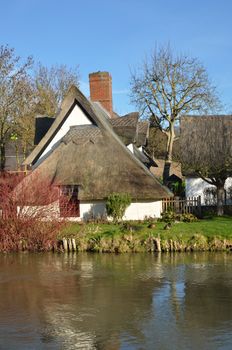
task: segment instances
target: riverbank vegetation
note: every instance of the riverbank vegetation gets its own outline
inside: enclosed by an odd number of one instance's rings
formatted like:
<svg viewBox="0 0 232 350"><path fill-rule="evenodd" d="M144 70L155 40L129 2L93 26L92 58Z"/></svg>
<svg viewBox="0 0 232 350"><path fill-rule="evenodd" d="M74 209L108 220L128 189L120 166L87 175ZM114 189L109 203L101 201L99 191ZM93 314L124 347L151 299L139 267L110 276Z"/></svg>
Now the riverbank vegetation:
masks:
<svg viewBox="0 0 232 350"><path fill-rule="evenodd" d="M64 242L66 238L66 246L70 250L113 253L136 252L175 251L199 251L232 250L232 216L217 217L212 215L199 220L191 214L176 214L170 210L164 213L161 219L148 218L142 221L130 221L124 222L118 219L113 221L95 220L88 222L68 222L64 219L57 218L55 207L48 203L61 203L64 212L67 206L66 217L69 217L68 207L65 198L61 198L57 185L52 187L43 179L39 179L32 184L29 192L20 187L20 177L9 178L7 176L0 179L1 216L0 221L0 252L27 251L49 251L53 250L61 252L65 250ZM73 245L76 249L70 249Z"/></svg>
<svg viewBox="0 0 232 350"><path fill-rule="evenodd" d="M75 242L75 249L80 252L116 253L137 252L155 252L159 251L168 252L209 251L232 251L232 217L210 217L192 222L176 221L173 223L161 221L147 220L139 222L123 222L116 224L110 222L68 223L64 221L58 221L55 219L48 221L44 221L38 216L27 219L23 214L18 221L15 216L8 220L1 220L0 231L0 252L25 251L53 251L64 252L63 238L65 240L69 251L69 242Z"/></svg>
<svg viewBox="0 0 232 350"><path fill-rule="evenodd" d="M75 239L78 251L107 252L121 253L128 252L139 252L168 251L201 251L232 250L232 217L210 217L200 220L190 222L178 221L174 223L166 222L155 222L151 220L146 220L143 222L125 222L120 224L106 223L70 223L59 233L58 240L73 238Z"/></svg>

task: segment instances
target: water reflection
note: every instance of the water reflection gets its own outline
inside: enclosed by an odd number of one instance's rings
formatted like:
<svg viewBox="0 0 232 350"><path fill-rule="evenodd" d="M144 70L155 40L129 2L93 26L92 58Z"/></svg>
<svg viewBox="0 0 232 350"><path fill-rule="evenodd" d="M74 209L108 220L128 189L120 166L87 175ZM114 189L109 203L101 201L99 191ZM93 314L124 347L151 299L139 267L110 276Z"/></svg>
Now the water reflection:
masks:
<svg viewBox="0 0 232 350"><path fill-rule="evenodd" d="M232 341L231 329L232 323L232 257L228 254L210 254L173 254L151 255L146 254L123 255L77 254L69 255L37 254L0 255L0 349L138 349L231 349Z"/></svg>

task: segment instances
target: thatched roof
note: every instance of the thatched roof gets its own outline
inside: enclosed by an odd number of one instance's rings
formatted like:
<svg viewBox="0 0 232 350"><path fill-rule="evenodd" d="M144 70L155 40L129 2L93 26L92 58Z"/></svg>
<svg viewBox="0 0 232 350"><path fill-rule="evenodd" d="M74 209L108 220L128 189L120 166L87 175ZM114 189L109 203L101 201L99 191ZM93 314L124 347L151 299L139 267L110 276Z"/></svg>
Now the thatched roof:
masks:
<svg viewBox="0 0 232 350"><path fill-rule="evenodd" d="M149 122L147 121L140 121L139 123L138 121L137 132L137 138L136 142L137 146L146 146L149 134Z"/></svg>
<svg viewBox="0 0 232 350"><path fill-rule="evenodd" d="M122 140L126 146L127 145L133 143L136 141L136 134L138 121L139 115L138 113L131 113L122 117L116 118L110 120L111 124L113 127L113 129Z"/></svg>
<svg viewBox="0 0 232 350"><path fill-rule="evenodd" d="M74 103L78 103L79 107L86 113L93 124L91 125L73 126L41 163L35 163L35 168L30 175L23 180L25 187L29 177L34 179L44 176L52 183L63 185L78 185L80 189L79 196L80 200L100 200L104 199L113 192L128 192L134 200L159 199L173 195L170 191L160 183L140 161L130 152L116 133L115 133L111 123L103 110L98 103L92 103L85 98L78 89L73 87L67 96L60 113L52 125L50 129L30 156L26 161L27 164L36 160L44 149L59 126L66 117L64 112L69 113Z"/></svg>
<svg viewBox="0 0 232 350"><path fill-rule="evenodd" d="M170 192L164 187L158 181L133 155L126 147L115 138L106 130L101 130L95 126L79 126L72 127L62 140L62 141L49 157L42 162L29 176L40 177L43 173L53 183L65 185L80 185L79 199L84 200L89 200L104 199L113 192L129 192L133 199L157 199L169 196Z"/></svg>
<svg viewBox="0 0 232 350"><path fill-rule="evenodd" d="M113 128L124 127L134 127L136 128L139 116L140 115L136 112L133 112L126 115L116 118L111 119L110 121L113 127Z"/></svg>
<svg viewBox="0 0 232 350"><path fill-rule="evenodd" d="M157 167L157 163L144 151L142 151L134 145L133 146L133 152L136 157L145 165L146 165L146 167L150 169L150 167Z"/></svg>
<svg viewBox="0 0 232 350"><path fill-rule="evenodd" d="M69 91L63 102L60 110L53 122L47 132L24 162L23 165L30 166L35 164L52 139L57 131L61 127L72 111L76 103L85 112L93 124L101 123L103 119L103 125L106 121L121 139L126 146L131 143L135 143L138 147L146 145L146 143L149 131L149 122L138 122L139 115L137 112L133 112L121 117L109 118L109 115L105 109L97 102L92 102L86 99L79 89L74 86L72 86Z"/></svg>
<svg viewBox="0 0 232 350"><path fill-rule="evenodd" d="M232 168L232 115L206 115L202 116L183 116L181 119L181 134L180 141L182 153L181 155L182 161L183 171L185 175L193 174L200 169L206 173L210 170L211 174L215 170L217 173L220 169L224 169L226 164L228 168Z"/></svg>
<svg viewBox="0 0 232 350"><path fill-rule="evenodd" d="M164 159L159 159L155 158L156 167L153 167L150 169L153 174L158 178L162 178L163 174L164 165L165 161ZM170 171L170 176L174 174L174 176L175 174L178 178L183 179L183 177L181 169L181 164L177 162L173 161L172 160Z"/></svg>
<svg viewBox="0 0 232 350"><path fill-rule="evenodd" d="M128 114L121 117L115 118L110 120L114 130L120 137L124 143L124 144L128 145L132 143L135 143L138 147L146 145L149 134L149 122L145 121L140 122L138 121L139 117L139 113L135 112L133 112Z"/></svg>

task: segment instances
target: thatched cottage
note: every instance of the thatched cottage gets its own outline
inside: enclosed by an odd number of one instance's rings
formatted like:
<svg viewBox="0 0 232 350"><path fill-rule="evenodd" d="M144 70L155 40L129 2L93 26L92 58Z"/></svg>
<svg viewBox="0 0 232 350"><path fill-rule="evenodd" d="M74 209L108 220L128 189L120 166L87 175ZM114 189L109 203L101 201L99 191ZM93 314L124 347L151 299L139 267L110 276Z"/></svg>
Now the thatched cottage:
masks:
<svg viewBox="0 0 232 350"><path fill-rule="evenodd" d="M72 86L65 97L58 115L52 121L42 117L37 122L36 140L37 144L33 151L25 161L23 165L33 171L22 181L25 187L31 180L45 176L51 184L58 183L63 193L68 193L72 198L76 197L77 208L73 215L79 220L94 216L105 215L105 205L107 197L114 192L130 193L132 200L131 205L127 208L124 219L142 219L146 216L159 217L161 212L161 200L172 195L170 191L160 183L158 179L149 171L152 161L142 150L147 141L149 126L147 122L138 122L138 113L134 113L121 117L115 114L112 109L112 95L111 78L108 72L90 73L90 100L85 97L78 88Z"/></svg>

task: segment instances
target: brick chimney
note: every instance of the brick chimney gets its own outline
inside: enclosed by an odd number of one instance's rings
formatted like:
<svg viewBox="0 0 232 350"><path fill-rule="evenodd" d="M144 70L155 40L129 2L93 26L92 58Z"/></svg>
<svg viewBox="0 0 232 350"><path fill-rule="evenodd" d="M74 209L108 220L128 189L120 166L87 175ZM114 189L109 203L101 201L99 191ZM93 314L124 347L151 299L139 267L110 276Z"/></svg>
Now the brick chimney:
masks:
<svg viewBox="0 0 232 350"><path fill-rule="evenodd" d="M100 72L90 73L89 75L90 93L90 97L91 101L96 102L100 102L103 107L108 111L111 117L112 117L113 113L112 106L112 80L111 75L107 72L102 72L98 71Z"/></svg>

